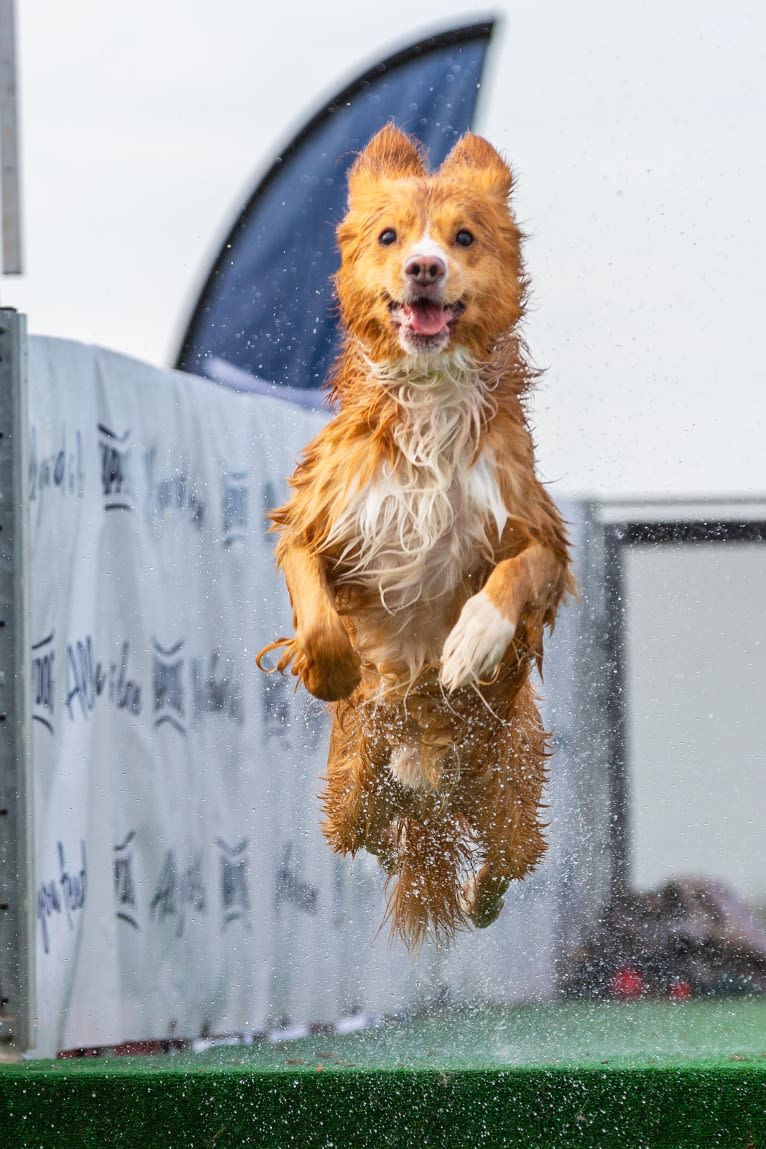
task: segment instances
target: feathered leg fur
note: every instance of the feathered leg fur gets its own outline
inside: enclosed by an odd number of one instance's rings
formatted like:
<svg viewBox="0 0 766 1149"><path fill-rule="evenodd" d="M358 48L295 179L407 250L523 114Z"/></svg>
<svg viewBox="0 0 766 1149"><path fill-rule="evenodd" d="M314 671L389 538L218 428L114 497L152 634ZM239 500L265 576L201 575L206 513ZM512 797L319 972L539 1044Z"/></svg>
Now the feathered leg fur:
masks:
<svg viewBox="0 0 766 1149"><path fill-rule="evenodd" d="M380 698L378 676L369 672L350 701L335 704L323 804L325 812L324 833L336 852L353 854L363 846L376 855L390 877L388 914L394 931L413 947L429 932L446 940L465 925L487 926L498 916L508 884L533 869L546 849L539 817L541 794L546 775L546 746L532 687L514 661L503 667L495 683L482 689L463 688L446 701L428 672L402 699ZM415 790L398 780L393 770L403 749L420 755L430 769L431 784ZM434 736L434 710L441 714Z"/></svg>

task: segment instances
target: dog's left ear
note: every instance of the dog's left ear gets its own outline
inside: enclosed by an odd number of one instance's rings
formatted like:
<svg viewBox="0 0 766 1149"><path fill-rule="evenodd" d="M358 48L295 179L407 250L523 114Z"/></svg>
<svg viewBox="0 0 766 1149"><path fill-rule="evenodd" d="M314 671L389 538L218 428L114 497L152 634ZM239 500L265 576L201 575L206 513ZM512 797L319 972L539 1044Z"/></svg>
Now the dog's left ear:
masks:
<svg viewBox="0 0 766 1149"><path fill-rule="evenodd" d="M468 132L459 140L443 162L439 170L440 175L452 176L474 182L484 191L505 201L508 197L513 185L513 176L511 170L493 146L483 138L472 133Z"/></svg>

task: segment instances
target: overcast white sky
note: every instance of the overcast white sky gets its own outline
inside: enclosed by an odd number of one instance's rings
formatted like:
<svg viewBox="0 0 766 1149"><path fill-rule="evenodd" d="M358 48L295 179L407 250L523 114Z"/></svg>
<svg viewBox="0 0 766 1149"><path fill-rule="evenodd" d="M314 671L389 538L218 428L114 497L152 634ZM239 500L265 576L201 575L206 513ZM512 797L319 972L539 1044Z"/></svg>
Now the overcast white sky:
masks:
<svg viewBox="0 0 766 1149"><path fill-rule="evenodd" d="M548 369L533 408L542 471L558 494L766 495L766 371L762 349L766 296L766 147L766 7L752 0L650 0L638 5L605 0L502 0L491 10L504 17L493 46L477 127L508 155L518 175L516 209L525 228L534 299L526 330L535 358ZM274 155L319 103L375 59L435 29L478 18L491 11L451 0L390 0L383 6L337 0L261 3L252 0L17 0L26 274L0 283L1 301L27 312L31 331L96 342L160 364L172 363L195 293L238 207Z"/></svg>

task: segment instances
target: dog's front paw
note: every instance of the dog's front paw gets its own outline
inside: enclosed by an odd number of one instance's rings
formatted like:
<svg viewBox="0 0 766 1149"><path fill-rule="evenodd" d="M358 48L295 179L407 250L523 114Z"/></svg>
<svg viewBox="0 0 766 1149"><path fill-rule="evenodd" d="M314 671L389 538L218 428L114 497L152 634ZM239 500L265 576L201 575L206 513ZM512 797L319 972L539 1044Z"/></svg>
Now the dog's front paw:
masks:
<svg viewBox="0 0 766 1149"><path fill-rule="evenodd" d="M446 640L443 648L440 681L450 692L468 683L490 677L497 667L514 636L516 628L494 604L485 592L480 592L466 601L459 618Z"/></svg>
<svg viewBox="0 0 766 1149"><path fill-rule="evenodd" d="M361 664L359 656L352 646L347 633L338 616L330 620L323 620L295 636L302 652L294 667L307 689L316 697L324 701L337 701L349 697L361 680Z"/></svg>

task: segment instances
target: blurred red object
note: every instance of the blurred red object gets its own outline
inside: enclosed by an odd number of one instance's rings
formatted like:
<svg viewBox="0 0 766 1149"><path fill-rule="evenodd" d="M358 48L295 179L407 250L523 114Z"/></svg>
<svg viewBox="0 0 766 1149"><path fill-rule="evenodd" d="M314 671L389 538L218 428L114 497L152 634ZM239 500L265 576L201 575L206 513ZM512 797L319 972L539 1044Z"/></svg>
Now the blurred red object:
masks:
<svg viewBox="0 0 766 1149"><path fill-rule="evenodd" d="M635 967L625 966L620 968L615 972L610 980L609 989L611 995L621 1000L631 1000L642 996L646 990L646 984L642 975Z"/></svg>
<svg viewBox="0 0 766 1149"><path fill-rule="evenodd" d="M670 1000L678 1001L682 1001L690 999L693 993L691 984L687 981L683 979L678 979L671 984L668 991L668 996Z"/></svg>

